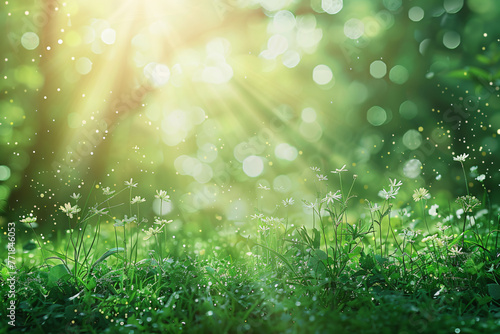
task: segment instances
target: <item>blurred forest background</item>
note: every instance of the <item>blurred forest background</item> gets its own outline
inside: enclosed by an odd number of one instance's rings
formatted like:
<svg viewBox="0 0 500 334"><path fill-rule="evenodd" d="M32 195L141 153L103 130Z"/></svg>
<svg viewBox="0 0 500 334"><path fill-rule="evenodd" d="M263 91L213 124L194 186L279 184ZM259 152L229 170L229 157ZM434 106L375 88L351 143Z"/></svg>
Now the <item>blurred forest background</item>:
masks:
<svg viewBox="0 0 500 334"><path fill-rule="evenodd" d="M41 229L60 218L57 210L74 192L99 197L104 186L119 190L130 177L140 184L136 192L149 199L156 189L166 189L174 201L162 212L191 218L202 217L218 224L243 222L257 209L271 215L284 198L294 197L297 204L292 209L299 217L303 212L301 199L313 200L321 184L310 167L317 166L329 179L328 191L339 187L338 176L329 172L345 165L344 188L354 173L358 176L353 191L361 208L365 197L374 200L391 177L405 182L395 204L401 208L410 202L412 190L425 185L432 195L451 202L465 191L462 169L451 157L464 153L471 155L465 164L471 192L482 199L486 189L498 201L499 173L500 98L500 7L495 0L359 0L345 1L337 0L95 1L8 1L2 2L0 20L4 36L1 41L0 194L1 225L30 213L38 216ZM158 202L148 201L150 214L158 213ZM485 174L483 183L473 178Z"/></svg>

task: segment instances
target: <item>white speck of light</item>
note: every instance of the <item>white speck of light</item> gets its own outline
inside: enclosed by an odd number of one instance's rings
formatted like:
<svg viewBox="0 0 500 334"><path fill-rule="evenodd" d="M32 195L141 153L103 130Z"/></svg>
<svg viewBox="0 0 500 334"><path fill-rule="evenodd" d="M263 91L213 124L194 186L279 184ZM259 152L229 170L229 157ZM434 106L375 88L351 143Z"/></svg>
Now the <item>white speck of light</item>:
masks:
<svg viewBox="0 0 500 334"><path fill-rule="evenodd" d="M344 25L344 34L349 38L354 40L359 38L363 35L364 31L364 25L362 21L353 18L353 19L348 20Z"/></svg>
<svg viewBox="0 0 500 334"><path fill-rule="evenodd" d="M299 53L295 51L291 50L290 50L285 53L284 53L282 57L282 61L283 65L289 68L293 68L297 66L299 63L301 59Z"/></svg>
<svg viewBox="0 0 500 334"><path fill-rule="evenodd" d="M373 77L378 79L382 78L386 75L387 71L387 66L384 62L380 60L376 60L370 64L370 73Z"/></svg>
<svg viewBox="0 0 500 334"><path fill-rule="evenodd" d="M91 60L85 57L80 57L75 63L75 68L78 73L84 75L88 74L91 70L92 68L92 64Z"/></svg>
<svg viewBox="0 0 500 334"><path fill-rule="evenodd" d="M27 32L22 35L21 39L21 43L24 48L28 50L32 50L39 46L39 38L37 34L33 32Z"/></svg>
<svg viewBox="0 0 500 334"><path fill-rule="evenodd" d="M156 86L161 86L165 85L168 81L170 77L170 72L169 68L165 65L152 62L153 63L150 63L144 67L144 75Z"/></svg>
<svg viewBox="0 0 500 334"><path fill-rule="evenodd" d="M460 34L454 31L447 31L443 36L443 45L449 49L454 49L458 47L461 41L461 39Z"/></svg>
<svg viewBox="0 0 500 334"><path fill-rule="evenodd" d="M422 164L418 159L411 159L406 162L403 168L403 173L406 177L411 178L416 178L421 174L421 170Z"/></svg>
<svg viewBox="0 0 500 334"><path fill-rule="evenodd" d="M333 74L331 70L327 65L321 64L315 67L313 71L313 81L320 85L325 85L331 82L333 78Z"/></svg>
<svg viewBox="0 0 500 334"><path fill-rule="evenodd" d="M301 117L303 121L308 123L312 123L316 121L317 115L315 110L309 107L302 110Z"/></svg>
<svg viewBox="0 0 500 334"><path fill-rule="evenodd" d="M115 43L116 39L116 32L115 30L111 28L106 28L108 29L104 29L101 34L101 38L104 43L110 45Z"/></svg>
<svg viewBox="0 0 500 334"><path fill-rule="evenodd" d="M264 164L262 160L259 156L252 155L250 156L249 156L243 160L243 170L245 174L251 177L256 177L260 175L263 172L264 168Z"/></svg>
<svg viewBox="0 0 500 334"><path fill-rule="evenodd" d="M421 21L424 17L425 13L423 9L421 7L415 6L411 8L410 8L408 12L408 15L411 21L416 22Z"/></svg>
<svg viewBox="0 0 500 334"><path fill-rule="evenodd" d="M444 2L443 6L447 13L453 14L458 12L462 9L464 4L464 0L444 0Z"/></svg>
<svg viewBox="0 0 500 334"><path fill-rule="evenodd" d="M403 84L407 81L409 77L409 73L407 69L404 66L400 65L396 65L391 69L389 73L389 77L391 81L397 84Z"/></svg>
<svg viewBox="0 0 500 334"><path fill-rule="evenodd" d="M275 150L275 154L277 158L285 160L292 161L296 159L298 155L298 153L297 149L293 146L292 146L287 143L281 143L276 146Z"/></svg>
<svg viewBox="0 0 500 334"><path fill-rule="evenodd" d="M367 119L369 123L375 126L379 126L385 123L387 119L387 114L385 110L382 107L378 106L373 106L368 110L367 115Z"/></svg>
<svg viewBox="0 0 500 334"><path fill-rule="evenodd" d="M340 12L343 7L343 0L322 0L321 5L322 9L327 13L330 14L335 14L339 12Z"/></svg>
<svg viewBox="0 0 500 334"><path fill-rule="evenodd" d="M296 24L296 20L294 14L289 11L285 10L284 10L277 12L273 19L274 31L278 33L282 33L287 32L294 28Z"/></svg>
<svg viewBox="0 0 500 334"><path fill-rule="evenodd" d="M282 35L278 34L277 34L270 37L267 44L268 48L272 55L274 55L274 56L283 54L288 48L288 42L287 38Z"/></svg>

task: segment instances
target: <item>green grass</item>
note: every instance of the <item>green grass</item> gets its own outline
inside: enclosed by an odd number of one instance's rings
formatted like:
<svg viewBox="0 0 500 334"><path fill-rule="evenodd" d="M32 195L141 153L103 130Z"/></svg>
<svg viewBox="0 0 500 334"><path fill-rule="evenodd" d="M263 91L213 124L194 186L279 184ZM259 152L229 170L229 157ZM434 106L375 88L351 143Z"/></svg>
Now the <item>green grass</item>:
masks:
<svg viewBox="0 0 500 334"><path fill-rule="evenodd" d="M33 230L35 218L23 218L32 239L22 247L19 240L17 252L21 257L14 275L17 283L15 299L9 298L9 269L4 263L1 268L2 322L11 299L16 301L15 327L2 326L1 332L54 333L406 333L492 333L500 330L500 287L499 208L481 203L471 195L461 197L439 216L429 214L430 201L425 190L419 189L414 192L414 208L411 212L396 210L391 202L398 194L400 184L394 179L382 194L385 198L380 204L368 203L367 212L354 221L348 213L352 199L351 189L325 194L319 192L315 203L306 203L311 209L312 225L299 225L284 212L284 218L269 217L257 212L248 233L218 233L215 229L197 237L192 231L179 231L174 240L165 227L170 221L154 218L150 224L140 216L140 200L133 196L133 180L122 190L129 193L128 211L114 202L116 194L107 194L93 206L75 195L74 202L61 208L68 221L68 232L49 244ZM157 192L157 198L168 202L167 193ZM285 208L298 203L288 199L283 202ZM103 223L111 218L114 226ZM415 225L424 227L421 231L414 230Z"/></svg>

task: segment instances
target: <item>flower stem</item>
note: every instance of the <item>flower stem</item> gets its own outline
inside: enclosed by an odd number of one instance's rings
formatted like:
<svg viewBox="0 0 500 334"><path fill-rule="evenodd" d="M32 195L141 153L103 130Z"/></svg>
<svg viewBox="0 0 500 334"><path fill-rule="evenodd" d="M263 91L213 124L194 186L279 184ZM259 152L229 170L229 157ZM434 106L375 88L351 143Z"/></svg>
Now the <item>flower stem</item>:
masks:
<svg viewBox="0 0 500 334"><path fill-rule="evenodd" d="M469 191L467 178L464 166L462 161L460 161L462 168L464 176L464 177L467 193L468 196L470 194Z"/></svg>

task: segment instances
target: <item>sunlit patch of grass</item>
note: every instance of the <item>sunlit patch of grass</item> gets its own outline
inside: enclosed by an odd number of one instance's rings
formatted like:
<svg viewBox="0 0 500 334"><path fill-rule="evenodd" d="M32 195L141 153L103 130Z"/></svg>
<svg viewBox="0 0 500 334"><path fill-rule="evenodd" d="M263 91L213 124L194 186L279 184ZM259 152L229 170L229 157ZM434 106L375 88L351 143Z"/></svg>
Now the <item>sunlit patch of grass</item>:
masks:
<svg viewBox="0 0 500 334"><path fill-rule="evenodd" d="M1 269L3 302L8 302L8 279L13 273L17 281L15 331L67 333L218 332L292 333L341 332L385 333L402 332L451 332L476 333L500 330L500 288L499 207L488 207L470 194L460 198L446 215L437 215L438 206L426 206L432 200L426 188L414 189L415 208L396 209L392 202L398 195L402 182L390 179L389 185L380 191L381 203L367 201L366 213L353 222L348 214L355 176L347 192L342 185L344 167L333 172L339 175L340 190L326 192L320 186L315 202L303 202L312 214L310 223L301 225L289 222L288 209L301 203L292 198L284 198L275 215L254 214L249 234L212 232L202 238L194 238L188 233L175 246L163 227L172 221L156 216L151 224L141 215L140 204L148 199L133 194L134 180L125 182L125 188L117 192L103 188L103 200L92 206L88 201L80 206L81 195L77 194L59 210L68 218L68 233L52 246L42 244L34 229L37 217L23 217L21 222L30 226L34 241L21 252L30 254L37 264L24 263L14 273L3 264ZM109 235L111 247L104 248L100 245L101 223L106 217L114 220L114 234ZM128 213L116 219L118 208L127 207L113 202L117 194L129 190ZM157 191L155 198L165 201L171 200L165 191ZM329 179L316 168L318 183Z"/></svg>

